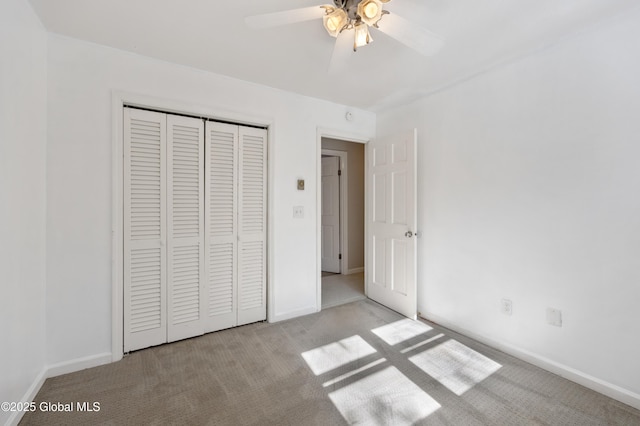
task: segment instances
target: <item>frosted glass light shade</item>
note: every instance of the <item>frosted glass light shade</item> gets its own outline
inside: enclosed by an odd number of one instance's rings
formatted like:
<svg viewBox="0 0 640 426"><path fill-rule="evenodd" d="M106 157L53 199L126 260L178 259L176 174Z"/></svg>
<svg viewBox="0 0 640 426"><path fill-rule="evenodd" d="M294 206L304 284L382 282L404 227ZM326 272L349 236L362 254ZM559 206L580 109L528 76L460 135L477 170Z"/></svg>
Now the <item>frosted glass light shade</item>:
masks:
<svg viewBox="0 0 640 426"><path fill-rule="evenodd" d="M323 23L325 28L330 35L336 38L348 21L348 17L346 13L343 9L335 9L331 12L326 14L323 18Z"/></svg>
<svg viewBox="0 0 640 426"><path fill-rule="evenodd" d="M366 45L373 41L369 33L368 25L364 24L365 23L360 23L354 27L355 31L354 51L358 48Z"/></svg>
<svg viewBox="0 0 640 426"><path fill-rule="evenodd" d="M373 26L381 19L383 10L382 6L382 2L379 0L362 0L358 5L358 14L363 22L370 26Z"/></svg>

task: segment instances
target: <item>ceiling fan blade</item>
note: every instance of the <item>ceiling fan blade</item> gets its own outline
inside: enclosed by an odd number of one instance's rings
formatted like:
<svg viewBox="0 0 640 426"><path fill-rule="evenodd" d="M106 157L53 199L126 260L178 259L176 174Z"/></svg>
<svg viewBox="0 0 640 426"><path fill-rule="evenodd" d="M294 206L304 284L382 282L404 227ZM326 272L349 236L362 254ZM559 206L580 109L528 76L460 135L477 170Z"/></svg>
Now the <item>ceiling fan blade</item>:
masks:
<svg viewBox="0 0 640 426"><path fill-rule="evenodd" d="M378 24L378 29L382 32L420 53L425 56L431 56L436 54L444 45L444 39L440 36L417 25L393 13L384 16Z"/></svg>
<svg viewBox="0 0 640 426"><path fill-rule="evenodd" d="M328 70L330 75L337 75L341 73L345 70L349 60L353 54L354 34L352 30L344 30L337 36Z"/></svg>
<svg viewBox="0 0 640 426"><path fill-rule="evenodd" d="M279 12L251 16L245 17L245 22L250 28L257 29L263 29L316 19L325 15L325 9L319 6L310 7L295 9Z"/></svg>

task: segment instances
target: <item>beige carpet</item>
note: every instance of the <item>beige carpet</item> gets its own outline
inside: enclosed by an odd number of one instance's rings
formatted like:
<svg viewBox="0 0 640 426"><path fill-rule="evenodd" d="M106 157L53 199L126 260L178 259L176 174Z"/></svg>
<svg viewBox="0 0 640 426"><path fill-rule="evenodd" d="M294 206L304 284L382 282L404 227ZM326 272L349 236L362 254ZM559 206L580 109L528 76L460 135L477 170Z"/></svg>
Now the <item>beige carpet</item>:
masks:
<svg viewBox="0 0 640 426"><path fill-rule="evenodd" d="M119 362L47 380L35 399L38 405L44 401L55 403L100 402L100 412L36 412L24 414L23 425L337 425L352 423L387 425L417 424L444 425L640 425L639 411L495 350L432 324L409 321L371 301L365 300L324 310L320 313L275 324L259 323L132 353Z"/></svg>

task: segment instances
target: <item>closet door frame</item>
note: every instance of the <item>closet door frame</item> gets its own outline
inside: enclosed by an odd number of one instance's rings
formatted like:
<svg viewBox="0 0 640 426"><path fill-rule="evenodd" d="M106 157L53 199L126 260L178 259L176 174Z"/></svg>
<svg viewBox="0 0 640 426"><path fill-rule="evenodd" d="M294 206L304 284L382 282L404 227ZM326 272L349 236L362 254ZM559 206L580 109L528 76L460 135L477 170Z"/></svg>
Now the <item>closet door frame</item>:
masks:
<svg viewBox="0 0 640 426"><path fill-rule="evenodd" d="M111 328L112 332L111 352L103 354L83 363L83 368L91 367L121 360L124 354L123 346L124 314L124 201L124 110L126 106L184 115L210 118L215 120L265 128L267 129L267 269L266 273L267 309L267 321L271 322L274 318L275 294L273 287L273 244L272 231L274 222L272 194L273 194L274 170L272 161L274 149L275 120L274 116L257 116L213 107L199 106L189 103L133 93L114 90L111 96L111 109L112 125L111 129L112 147L112 253L112 269Z"/></svg>

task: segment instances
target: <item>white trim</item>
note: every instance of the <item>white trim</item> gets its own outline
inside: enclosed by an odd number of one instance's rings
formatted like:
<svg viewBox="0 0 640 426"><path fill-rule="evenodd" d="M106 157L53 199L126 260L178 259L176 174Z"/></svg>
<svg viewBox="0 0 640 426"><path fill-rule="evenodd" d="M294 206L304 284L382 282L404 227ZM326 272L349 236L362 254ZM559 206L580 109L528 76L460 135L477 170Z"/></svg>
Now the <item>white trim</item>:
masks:
<svg viewBox="0 0 640 426"><path fill-rule="evenodd" d="M111 363L113 359L112 353L104 353L55 364L44 367L31 384L20 401L25 402L33 402L47 379L64 374L71 373L106 364ZM13 412L7 420L4 426L14 426L19 424L25 412Z"/></svg>
<svg viewBox="0 0 640 426"><path fill-rule="evenodd" d="M39 392L48 376L46 366L41 371L36 377L33 382L29 387L20 401L23 402L33 402L38 392ZM15 411L10 415L5 424L5 426L13 426L18 425L24 415L24 411Z"/></svg>
<svg viewBox="0 0 640 426"><path fill-rule="evenodd" d="M340 263L340 273L346 276L348 268L348 255L349 251L348 240L348 172L348 153L345 151L325 149L321 149L321 154L323 155L336 156L340 158L340 165L341 175L339 180L340 184L340 204L339 208L340 222L340 252L342 255Z"/></svg>
<svg viewBox="0 0 640 426"><path fill-rule="evenodd" d="M124 183L123 164L124 143L123 138L123 117L124 95L114 92L112 96L112 305L112 362L121 361L123 354L123 290L124 286L123 257L124 250L123 231L123 199L124 195L123 188Z"/></svg>
<svg viewBox="0 0 640 426"><path fill-rule="evenodd" d="M358 143L366 144L371 140L368 137L330 129L318 127L316 131L317 132L316 149L316 308L315 312L320 312L322 308L321 291L322 276L321 267L321 185L321 179L322 169L321 165L322 151L322 139L323 137ZM365 296L367 293L367 246L365 243ZM365 174L368 161L368 151L365 144ZM368 185L365 178L365 206L367 201ZM366 232L368 213L365 207L365 233Z"/></svg>
<svg viewBox="0 0 640 426"><path fill-rule="evenodd" d="M312 314L318 312L315 306L305 307L307 308L298 309L282 313L274 314L269 321L271 323L283 321L303 316Z"/></svg>
<svg viewBox="0 0 640 426"><path fill-rule="evenodd" d="M616 385L610 383L575 369L519 347L472 332L462 327L460 327L445 319L436 315L429 314L421 316L428 320L478 341L527 362L579 384L597 392L640 410L640 395Z"/></svg>
<svg viewBox="0 0 640 426"><path fill-rule="evenodd" d="M275 169L274 165L275 151L275 125L271 121L267 129L267 223L267 233L266 231L267 244L267 323L276 322L274 285L275 281L273 274L274 268L274 257L271 253L275 253L274 237L275 221L275 208L272 194L275 194Z"/></svg>
<svg viewBox="0 0 640 426"><path fill-rule="evenodd" d="M102 353L59 363L48 366L47 371L47 378L55 377L61 375L80 371L86 369L108 364L112 362L112 353Z"/></svg>
<svg viewBox="0 0 640 426"><path fill-rule="evenodd" d="M369 235L370 227L369 223L371 214L370 211L370 204L371 198L370 193L370 185L368 177L370 172L371 152L371 144L367 144L365 147L364 166L364 186L365 190L364 199L365 204L364 207L364 239L365 237L364 246L364 288L365 294L368 298L369 282L372 271L370 271L371 265L369 264L370 248L367 237Z"/></svg>
<svg viewBox="0 0 640 426"><path fill-rule="evenodd" d="M248 115L244 113L225 110L209 106L198 105L133 93L113 90L112 95L112 322L112 334L111 361L115 362L123 358L123 284L123 181L123 107L127 105L159 110L169 113L188 114L242 124L265 127L268 129L268 151L267 155L268 179L267 199L268 203L268 212L267 293L268 300L267 319L270 323L278 320L274 313L273 268L273 252L274 246L272 241L274 220L272 199L274 181L273 177L274 171L273 156L275 141L275 129L274 119L270 117Z"/></svg>
<svg viewBox="0 0 640 426"><path fill-rule="evenodd" d="M365 268L363 267L360 267L356 268L349 269L343 274L348 275L355 274L364 272L365 270Z"/></svg>

